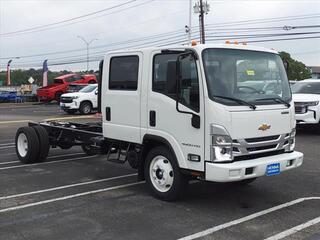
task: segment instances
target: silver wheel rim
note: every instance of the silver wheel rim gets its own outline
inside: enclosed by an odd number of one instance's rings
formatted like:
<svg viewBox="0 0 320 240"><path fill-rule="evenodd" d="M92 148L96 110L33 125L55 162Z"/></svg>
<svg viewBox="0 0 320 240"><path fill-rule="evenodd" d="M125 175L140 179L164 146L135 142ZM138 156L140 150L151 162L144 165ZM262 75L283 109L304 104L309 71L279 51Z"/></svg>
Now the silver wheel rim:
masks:
<svg viewBox="0 0 320 240"><path fill-rule="evenodd" d="M90 113L91 109L89 104L85 104L84 109L83 107L83 112L87 114L88 113Z"/></svg>
<svg viewBox="0 0 320 240"><path fill-rule="evenodd" d="M27 155L28 149L28 141L26 135L24 133L20 133L18 137L17 144L18 152L21 157L25 157Z"/></svg>
<svg viewBox="0 0 320 240"><path fill-rule="evenodd" d="M171 188L173 184L174 179L174 175L172 166L170 162L166 157L162 156L157 156L152 159L152 160L150 164L149 173L152 184L156 189L158 191L164 193L164 192L168 192Z"/></svg>

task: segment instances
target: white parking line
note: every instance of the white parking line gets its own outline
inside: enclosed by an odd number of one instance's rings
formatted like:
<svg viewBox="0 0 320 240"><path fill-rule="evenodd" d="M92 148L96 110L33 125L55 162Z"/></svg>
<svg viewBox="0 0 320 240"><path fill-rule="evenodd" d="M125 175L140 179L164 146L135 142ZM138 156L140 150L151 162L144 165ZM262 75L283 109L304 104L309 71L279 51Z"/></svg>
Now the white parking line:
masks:
<svg viewBox="0 0 320 240"><path fill-rule="evenodd" d="M138 174L136 173L132 174L130 174L113 177L106 178L97 180L84 182L73 184L67 185L51 188L40 190L24 193L19 194L0 197L0 201L3 200L25 196L37 194L47 192L59 190L80 186L86 185L103 182L119 179L128 177L135 176Z"/></svg>
<svg viewBox="0 0 320 240"><path fill-rule="evenodd" d="M178 239L181 240L190 240L206 236L213 233L223 229L228 228L253 219L267 214L276 211L305 201L312 200L320 200L320 197L309 197L305 198L300 198L280 205L261 211L247 216L236 220L219 225L213 227L203 231Z"/></svg>
<svg viewBox="0 0 320 240"><path fill-rule="evenodd" d="M279 240L291 235L297 233L297 232L309 227L318 223L320 223L320 217L318 217L300 225L299 225L287 230L275 235L270 237L264 240Z"/></svg>
<svg viewBox="0 0 320 240"><path fill-rule="evenodd" d="M124 188L141 184L145 183L143 182L133 182L135 183L130 183L116 186L100 189L92 191L84 192L72 195L69 195L62 197L46 200L18 206L6 208L0 210L0 213L3 213L12 211L26 208L41 205L56 202L65 200L79 197L83 196L90 195L102 192L105 192L113 190L120 189Z"/></svg>
<svg viewBox="0 0 320 240"><path fill-rule="evenodd" d="M0 146L5 146L12 145L16 144L13 142L11 143L1 143Z"/></svg>
<svg viewBox="0 0 320 240"><path fill-rule="evenodd" d="M60 155L50 156L46 158L48 159L52 159L62 157L72 156L79 155L83 155L86 153L80 152L82 153L78 153L66 154ZM21 161L9 161L7 162L0 162L0 165L10 164L14 163L18 163ZM11 155L16 155L16 153L12 153Z"/></svg>
<svg viewBox="0 0 320 240"><path fill-rule="evenodd" d="M66 159L62 160L54 161L39 163L32 164L28 164L13 166L6 167L0 168L0 170L4 170L18 168L27 167L31 167L41 165L45 165L49 164L60 163L65 162L78 160L89 159L95 157L97 157L97 155L93 155L95 156L89 156L74 158Z"/></svg>
<svg viewBox="0 0 320 240"><path fill-rule="evenodd" d="M15 145L10 145L12 146L6 146L0 147L0 149L6 149L11 148L15 148Z"/></svg>

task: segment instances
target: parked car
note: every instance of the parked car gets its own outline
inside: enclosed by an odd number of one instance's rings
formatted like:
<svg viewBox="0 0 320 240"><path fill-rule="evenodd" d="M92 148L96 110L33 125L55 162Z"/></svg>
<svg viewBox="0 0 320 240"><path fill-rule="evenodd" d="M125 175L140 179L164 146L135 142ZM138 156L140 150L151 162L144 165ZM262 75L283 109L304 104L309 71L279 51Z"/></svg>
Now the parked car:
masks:
<svg viewBox="0 0 320 240"><path fill-rule="evenodd" d="M13 91L1 91L0 94L0 102L11 102L15 101L18 96L17 97L17 92Z"/></svg>
<svg viewBox="0 0 320 240"><path fill-rule="evenodd" d="M96 76L94 75L83 75L83 76L76 74L68 74L56 78L54 79L54 83L45 87L39 88L37 91L37 95L39 100L49 102L53 100L60 101L60 96L65 93L70 83L77 84L92 84L97 83Z"/></svg>
<svg viewBox="0 0 320 240"><path fill-rule="evenodd" d="M93 110L97 108L97 104L98 98L97 100L98 90L98 84L91 84L83 88L78 92L70 93L63 94L61 97L60 106L64 111L70 114L73 114L78 111L82 114L90 114Z"/></svg>
<svg viewBox="0 0 320 240"><path fill-rule="evenodd" d="M298 124L319 124L320 116L320 104L319 106L320 98L320 80L312 79L309 79L300 81L292 86L292 90L295 107L295 112L296 120Z"/></svg>

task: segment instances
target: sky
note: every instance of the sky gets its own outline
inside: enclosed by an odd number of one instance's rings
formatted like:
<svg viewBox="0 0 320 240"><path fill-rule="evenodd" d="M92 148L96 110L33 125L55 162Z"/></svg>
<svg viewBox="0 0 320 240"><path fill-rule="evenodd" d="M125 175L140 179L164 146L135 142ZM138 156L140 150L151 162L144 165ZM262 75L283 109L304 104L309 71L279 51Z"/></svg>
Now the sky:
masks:
<svg viewBox="0 0 320 240"><path fill-rule="evenodd" d="M86 45L79 35L87 41L93 40L89 46L91 61L98 60L108 51L115 49L170 44L176 42L180 44L188 42L184 27L189 24L189 0L46 0L0 0L0 70L4 70L9 59L13 59L11 65L12 69L33 67L40 68L44 60L48 58L49 70L69 70L73 71L86 70ZM206 33L207 42L214 43L223 43L228 39L237 39L241 41L247 41L251 44L288 52L296 59L303 62L308 66L320 66L320 0L207 0L211 10L205 15ZM199 38L197 13L192 13L192 25L193 39ZM250 43L250 41L280 38L297 38L299 37L317 37L319 38L301 39L286 41L274 41ZM306 28L299 28L284 31L283 26L310 26ZM90 69L98 70L98 61L90 62ZM271 36L251 36L262 34L276 34L293 34L293 35ZM294 34L302 32L309 34L301 35ZM72 65L70 61L81 62ZM198 1L193 0L192 6Z"/></svg>

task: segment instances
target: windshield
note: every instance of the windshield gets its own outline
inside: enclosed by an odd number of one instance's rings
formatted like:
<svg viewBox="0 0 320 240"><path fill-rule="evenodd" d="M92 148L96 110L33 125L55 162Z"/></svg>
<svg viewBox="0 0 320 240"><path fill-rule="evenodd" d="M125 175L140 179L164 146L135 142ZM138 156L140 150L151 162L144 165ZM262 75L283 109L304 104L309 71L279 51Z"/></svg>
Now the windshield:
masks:
<svg viewBox="0 0 320 240"><path fill-rule="evenodd" d="M94 85L89 85L83 88L78 92L81 92L88 93L93 91L98 87Z"/></svg>
<svg viewBox="0 0 320 240"><path fill-rule="evenodd" d="M292 92L294 93L311 94L320 94L320 81L318 82L299 82L293 85L292 88Z"/></svg>
<svg viewBox="0 0 320 240"><path fill-rule="evenodd" d="M234 98L254 104L275 104L274 99L281 99L288 102L291 101L291 92L283 64L279 55L271 53L254 51L231 49L207 49L203 51L203 59L207 81L209 95L212 100L228 105L238 105L241 103L229 99ZM277 104L281 104L279 101Z"/></svg>

